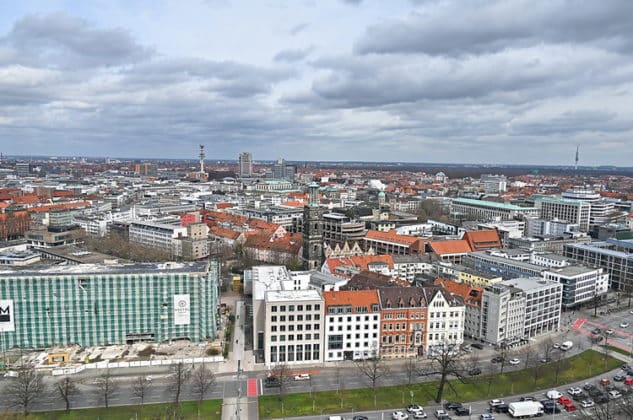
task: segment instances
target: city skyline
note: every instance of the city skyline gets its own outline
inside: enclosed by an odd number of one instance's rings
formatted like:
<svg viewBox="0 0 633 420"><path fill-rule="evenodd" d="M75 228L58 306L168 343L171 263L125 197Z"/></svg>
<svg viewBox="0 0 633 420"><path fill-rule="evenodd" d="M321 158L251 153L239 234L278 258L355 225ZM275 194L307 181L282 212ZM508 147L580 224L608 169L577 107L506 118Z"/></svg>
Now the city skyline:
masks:
<svg viewBox="0 0 633 420"><path fill-rule="evenodd" d="M627 151L633 146L633 121L626 110L631 108L633 24L628 20L633 4L616 0L590 4L572 0L530 2L401 0L386 3L366 0L282 2L259 4L225 0L192 1L185 6L169 2L121 2L90 3L61 1L7 3L0 18L0 139L4 155L90 156L193 159L198 144L206 144L208 160L236 159L241 151L250 151L256 160L269 161L281 157L295 161L372 161L441 163L574 165L576 146L580 148L579 166L632 166Z"/></svg>

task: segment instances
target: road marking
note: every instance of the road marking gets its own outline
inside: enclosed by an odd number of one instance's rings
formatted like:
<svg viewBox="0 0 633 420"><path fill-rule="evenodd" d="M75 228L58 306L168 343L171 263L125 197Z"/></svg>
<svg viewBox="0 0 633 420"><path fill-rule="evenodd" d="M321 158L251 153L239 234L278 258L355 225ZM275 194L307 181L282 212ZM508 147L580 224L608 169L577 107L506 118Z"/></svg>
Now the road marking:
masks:
<svg viewBox="0 0 633 420"><path fill-rule="evenodd" d="M257 397L258 395L258 388L257 379L255 378L250 378L249 380L248 378L247 389L247 396L250 397Z"/></svg>

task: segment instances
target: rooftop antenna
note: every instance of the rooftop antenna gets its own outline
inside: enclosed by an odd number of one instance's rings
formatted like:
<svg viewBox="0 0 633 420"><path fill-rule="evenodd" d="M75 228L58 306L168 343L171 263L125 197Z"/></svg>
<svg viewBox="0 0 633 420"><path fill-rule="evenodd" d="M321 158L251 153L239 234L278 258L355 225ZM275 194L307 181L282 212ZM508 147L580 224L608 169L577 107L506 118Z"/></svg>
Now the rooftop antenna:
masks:
<svg viewBox="0 0 633 420"><path fill-rule="evenodd" d="M205 154L204 150L205 146L201 144L200 146L199 144L200 150L200 155L199 153L200 163L200 173L204 173L204 162Z"/></svg>
<svg viewBox="0 0 633 420"><path fill-rule="evenodd" d="M579 170L578 169L579 153L579 145L577 145L577 147L575 157L575 171Z"/></svg>

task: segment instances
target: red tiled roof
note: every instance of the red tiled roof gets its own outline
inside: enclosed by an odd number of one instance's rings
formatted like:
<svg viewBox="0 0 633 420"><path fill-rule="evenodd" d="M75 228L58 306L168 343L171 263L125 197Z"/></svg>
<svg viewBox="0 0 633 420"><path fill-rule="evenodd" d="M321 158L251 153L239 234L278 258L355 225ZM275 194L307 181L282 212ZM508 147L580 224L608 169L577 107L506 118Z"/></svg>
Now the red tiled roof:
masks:
<svg viewBox="0 0 633 420"><path fill-rule="evenodd" d="M407 246L412 246L421 239L413 236L396 234L398 233L394 229L387 232L385 232L374 230L368 230L365 237L368 239L373 240L389 242L395 243Z"/></svg>
<svg viewBox="0 0 633 420"><path fill-rule="evenodd" d="M497 230L495 229L490 229L486 230L479 230L467 231L464 236L463 239L467 241L472 251L476 251L489 249L494 248L502 248L501 239Z"/></svg>
<svg viewBox="0 0 633 420"><path fill-rule="evenodd" d="M217 209L221 209L232 208L234 205L232 203L224 202L222 203L216 203L215 208Z"/></svg>
<svg viewBox="0 0 633 420"><path fill-rule="evenodd" d="M464 283L457 282L447 279L437 278L434 282L435 285L441 285L449 294L460 296L464 300L465 304L472 306L481 306L481 303L484 289Z"/></svg>
<svg viewBox="0 0 633 420"><path fill-rule="evenodd" d="M42 213L57 210L68 210L78 208L89 207L92 205L86 201L79 201L81 202L76 202L62 203L32 207L28 209L29 212L38 213Z"/></svg>
<svg viewBox="0 0 633 420"><path fill-rule="evenodd" d="M350 305L354 308L359 307L364 307L369 308L374 304L379 304L379 299L377 290L361 290L357 291L329 291L323 292L323 296L325 303L325 307L341 305Z"/></svg>
<svg viewBox="0 0 633 420"><path fill-rule="evenodd" d="M218 237L230 239L235 240L240 236L240 232L237 232L230 229L224 228L217 226L213 226L211 227L210 228L210 232L214 235Z"/></svg>
<svg viewBox="0 0 633 420"><path fill-rule="evenodd" d="M429 245L433 251L435 253L439 255L452 254L463 254L471 252L471 248L466 240L448 240L442 241L429 242Z"/></svg>

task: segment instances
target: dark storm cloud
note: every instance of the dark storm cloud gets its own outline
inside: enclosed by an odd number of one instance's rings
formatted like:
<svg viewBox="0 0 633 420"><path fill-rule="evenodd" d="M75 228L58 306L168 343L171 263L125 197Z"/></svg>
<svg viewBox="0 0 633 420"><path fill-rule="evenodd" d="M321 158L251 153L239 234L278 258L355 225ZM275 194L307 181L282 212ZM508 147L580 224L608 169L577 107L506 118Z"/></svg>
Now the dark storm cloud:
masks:
<svg viewBox="0 0 633 420"><path fill-rule="evenodd" d="M631 130L633 125L631 121L624 121L618 118L616 113L595 110L591 111L586 111L565 112L559 115L552 116L530 121L518 121L510 124L510 134L548 136L558 134L571 134L583 132L623 132Z"/></svg>
<svg viewBox="0 0 633 420"><path fill-rule="evenodd" d="M303 49L293 49L283 50L277 53L274 57L274 61L281 62L293 62L300 61L306 58L315 48L311 46Z"/></svg>
<svg viewBox="0 0 633 420"><path fill-rule="evenodd" d="M15 23L12 30L5 37L0 40L0 44L18 51L17 62L27 65L39 65L48 67L67 68L86 67L115 66L145 59L151 55L150 50L137 44L132 38L128 32L122 29L110 29L106 30L91 28L86 21L59 13L48 15L35 15L24 17Z"/></svg>
<svg viewBox="0 0 633 420"><path fill-rule="evenodd" d="M629 0L605 0L601 1L563 0L536 1L532 0L504 1L487 1L454 2L427 9L422 13L413 13L406 18L391 20L369 27L362 38L356 43L355 51L362 54L419 53L438 55L478 54L502 50L508 47L537 45L541 43L593 43L615 50L631 53L633 45L633 2Z"/></svg>

